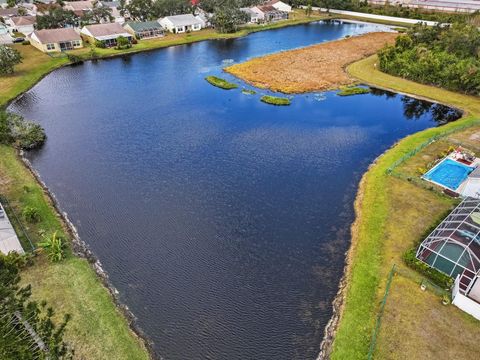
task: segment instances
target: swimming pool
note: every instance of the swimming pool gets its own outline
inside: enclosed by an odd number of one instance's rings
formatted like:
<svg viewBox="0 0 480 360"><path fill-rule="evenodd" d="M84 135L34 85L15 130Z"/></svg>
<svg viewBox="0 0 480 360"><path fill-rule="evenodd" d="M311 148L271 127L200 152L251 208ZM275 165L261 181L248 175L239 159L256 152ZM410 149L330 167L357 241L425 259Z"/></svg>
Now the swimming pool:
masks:
<svg viewBox="0 0 480 360"><path fill-rule="evenodd" d="M448 158L441 162L425 174L423 177L425 179L452 190L456 190L460 185L468 176L474 169L474 168L463 164Z"/></svg>

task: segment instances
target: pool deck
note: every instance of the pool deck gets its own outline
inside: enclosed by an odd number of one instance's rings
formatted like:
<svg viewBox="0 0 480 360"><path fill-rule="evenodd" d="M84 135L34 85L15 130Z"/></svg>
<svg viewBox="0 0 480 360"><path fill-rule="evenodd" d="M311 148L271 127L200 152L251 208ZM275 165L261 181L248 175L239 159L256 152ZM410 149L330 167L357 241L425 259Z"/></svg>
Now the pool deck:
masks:
<svg viewBox="0 0 480 360"><path fill-rule="evenodd" d="M1 203L0 205L0 250L3 254L7 254L13 251L23 255L24 251L22 247L14 229Z"/></svg>
<svg viewBox="0 0 480 360"><path fill-rule="evenodd" d="M462 162L458 161L457 154L454 152L444 158L440 161L426 173L422 177L423 180L430 182L440 187L454 192L459 194L459 195L463 196L462 191L466 184L468 179L468 175L459 185L459 186L454 189L426 177L427 174L430 173L448 159L452 160L461 165L476 168L480 165L480 159L476 158L472 163L468 165Z"/></svg>

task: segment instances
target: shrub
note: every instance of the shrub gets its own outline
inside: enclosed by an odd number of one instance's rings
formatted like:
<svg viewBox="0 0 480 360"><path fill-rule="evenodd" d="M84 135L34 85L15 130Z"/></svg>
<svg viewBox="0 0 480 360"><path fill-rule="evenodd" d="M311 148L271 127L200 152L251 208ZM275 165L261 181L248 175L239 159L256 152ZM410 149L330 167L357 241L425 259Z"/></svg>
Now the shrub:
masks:
<svg viewBox="0 0 480 360"><path fill-rule="evenodd" d="M30 45L30 41L26 40L25 39L22 43L22 45Z"/></svg>
<svg viewBox="0 0 480 360"><path fill-rule="evenodd" d="M80 56L72 54L67 54L67 57L69 61L73 64L77 64L83 62L82 58Z"/></svg>
<svg viewBox="0 0 480 360"><path fill-rule="evenodd" d="M27 207L23 208L22 215L25 220L30 223L37 223L41 218L40 214L37 208L29 206L25 206Z"/></svg>
<svg viewBox="0 0 480 360"><path fill-rule="evenodd" d="M238 88L238 85L227 81L227 80L214 76L209 76L205 78L208 82L214 86L227 90Z"/></svg>
<svg viewBox="0 0 480 360"><path fill-rule="evenodd" d="M65 258L65 251L66 245L63 238L57 235L57 232L54 232L51 236L45 237L44 241L38 244L43 250L45 250L50 261L55 262L59 262Z"/></svg>
<svg viewBox="0 0 480 360"><path fill-rule="evenodd" d="M271 96L265 95L266 96L262 96L260 100L265 103L278 106L286 106L291 104L291 100L288 98Z"/></svg>
<svg viewBox="0 0 480 360"><path fill-rule="evenodd" d="M106 48L106 46L104 42L97 40L96 40L94 44L95 44L95 47L100 48Z"/></svg>
<svg viewBox="0 0 480 360"><path fill-rule="evenodd" d="M128 38L121 36L120 35L117 39L117 44L116 49L119 50L130 48L132 46Z"/></svg>
<svg viewBox="0 0 480 360"><path fill-rule="evenodd" d="M135 44L133 45L138 44L138 39L136 38L132 38L131 43L131 44Z"/></svg>
<svg viewBox="0 0 480 360"><path fill-rule="evenodd" d="M453 279L450 277L429 266L416 258L416 248L414 248L409 250L404 254L403 259L406 264L411 268L417 271L426 277L434 283L439 286L445 289L450 288L453 284Z"/></svg>
<svg viewBox="0 0 480 360"><path fill-rule="evenodd" d="M19 147L23 149L32 149L40 146L45 142L46 136L43 128L39 125L33 122L25 120L24 118L16 114L3 111L0 111L0 143L7 144L15 143Z"/></svg>

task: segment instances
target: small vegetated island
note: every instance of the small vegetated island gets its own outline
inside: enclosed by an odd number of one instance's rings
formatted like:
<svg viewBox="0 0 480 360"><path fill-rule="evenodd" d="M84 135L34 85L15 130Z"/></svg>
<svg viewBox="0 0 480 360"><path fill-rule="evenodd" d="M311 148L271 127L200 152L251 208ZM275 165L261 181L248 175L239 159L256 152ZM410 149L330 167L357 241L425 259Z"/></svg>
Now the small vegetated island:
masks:
<svg viewBox="0 0 480 360"><path fill-rule="evenodd" d="M376 32L367 34L284 52L274 54L252 60L225 68L226 71L257 87L285 93L301 93L337 89L343 86L350 85L356 82L343 70L347 65L363 58L374 54L386 45L394 43L397 33L383 32ZM348 90L342 95L353 95L354 90ZM367 89L357 88L356 93L364 93Z"/></svg>
<svg viewBox="0 0 480 360"><path fill-rule="evenodd" d="M238 88L238 85L227 81L227 80L214 76L208 76L205 78L211 85L227 90L229 90Z"/></svg>

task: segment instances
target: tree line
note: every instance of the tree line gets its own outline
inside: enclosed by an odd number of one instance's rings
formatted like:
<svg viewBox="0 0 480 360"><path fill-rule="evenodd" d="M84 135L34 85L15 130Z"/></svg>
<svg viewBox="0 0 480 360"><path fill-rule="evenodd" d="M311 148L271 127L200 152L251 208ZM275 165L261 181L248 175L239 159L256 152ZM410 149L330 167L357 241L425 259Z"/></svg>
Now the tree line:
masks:
<svg viewBox="0 0 480 360"><path fill-rule="evenodd" d="M468 94L480 95L480 32L475 25L464 23L457 23L450 26L441 26L429 27L422 25L417 25L408 30L405 34L399 36L396 40L395 45L386 47L379 52L379 65L381 70L387 73L423 83L433 85Z"/></svg>

